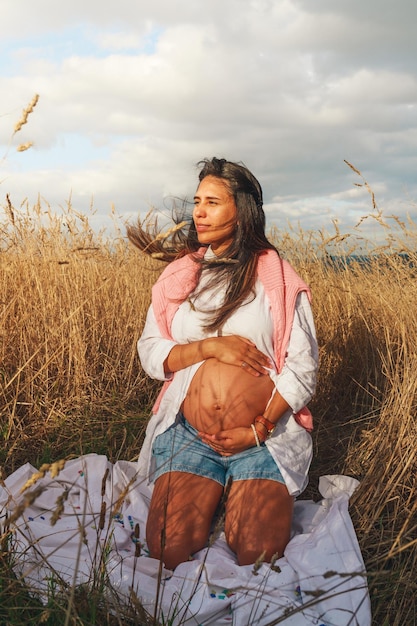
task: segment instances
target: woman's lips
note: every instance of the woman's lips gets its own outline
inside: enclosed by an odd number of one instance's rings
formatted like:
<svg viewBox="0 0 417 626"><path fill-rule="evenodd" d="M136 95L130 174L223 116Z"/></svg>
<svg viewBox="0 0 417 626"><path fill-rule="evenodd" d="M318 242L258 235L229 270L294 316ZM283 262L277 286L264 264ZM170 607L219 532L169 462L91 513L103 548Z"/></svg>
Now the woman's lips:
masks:
<svg viewBox="0 0 417 626"><path fill-rule="evenodd" d="M197 232L205 232L211 229L209 225L201 224L197 224L195 225Z"/></svg>

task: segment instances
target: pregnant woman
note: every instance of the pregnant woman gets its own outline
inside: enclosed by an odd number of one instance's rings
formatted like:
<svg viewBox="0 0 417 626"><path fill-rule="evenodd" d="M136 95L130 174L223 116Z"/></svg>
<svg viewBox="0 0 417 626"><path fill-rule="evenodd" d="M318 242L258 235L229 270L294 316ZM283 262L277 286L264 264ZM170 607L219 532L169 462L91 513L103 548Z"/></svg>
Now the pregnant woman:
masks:
<svg viewBox="0 0 417 626"><path fill-rule="evenodd" d="M162 560L167 568L173 569L207 545L215 515L220 503L224 503L224 530L226 539L241 565L253 564L259 557L266 561L282 556L290 537L294 498L306 487L312 452L311 432L312 418L306 406L315 391L318 353L308 287L266 238L262 194L259 182L245 166L221 158L202 161L191 224L174 231L169 241L139 224L128 228L129 239L145 253L155 253L168 263L152 290L152 301L138 346L141 363L147 374L165 382L154 407L138 462L140 472L148 476L153 488L147 527L147 541L151 556Z"/></svg>

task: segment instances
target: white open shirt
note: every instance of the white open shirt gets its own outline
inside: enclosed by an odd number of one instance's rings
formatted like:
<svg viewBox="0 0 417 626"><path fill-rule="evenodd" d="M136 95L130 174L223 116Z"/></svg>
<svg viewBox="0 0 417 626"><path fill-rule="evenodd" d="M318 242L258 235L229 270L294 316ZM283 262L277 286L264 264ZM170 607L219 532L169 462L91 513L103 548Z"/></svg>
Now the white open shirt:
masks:
<svg viewBox="0 0 417 626"><path fill-rule="evenodd" d="M292 329L284 366L280 374L274 369L268 370L277 390L291 407L279 420L272 436L265 442L284 478L289 493L295 496L305 489L308 481L308 472L312 456L312 442L310 434L295 421L294 415L310 401L315 390L318 362L318 352L314 322L309 301L305 292L301 292L297 298ZM172 340L162 337L156 321L152 306L149 308L144 329L138 343L138 352L143 369L151 377L161 381L173 379L162 399L157 413L152 416L147 427L146 436L138 461L138 471L152 480L152 446L154 438L173 424L194 375L203 362L192 365L173 374L165 375L163 364L173 346L188 343L217 335L216 331L209 333L202 327L206 318L204 311L211 310L222 303L223 293L222 289L213 289L199 297L192 296L181 304L173 319L171 330ZM249 339L274 362L273 339L273 323L269 300L259 279L255 285L255 297L237 309L222 327L222 335L239 335ZM205 280L204 270L199 285Z"/></svg>

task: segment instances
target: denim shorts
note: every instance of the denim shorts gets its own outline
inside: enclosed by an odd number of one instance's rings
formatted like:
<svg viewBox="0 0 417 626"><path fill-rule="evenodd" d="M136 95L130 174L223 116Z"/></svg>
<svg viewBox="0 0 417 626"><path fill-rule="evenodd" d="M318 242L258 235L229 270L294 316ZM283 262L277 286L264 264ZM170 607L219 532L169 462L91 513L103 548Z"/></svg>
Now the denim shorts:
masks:
<svg viewBox="0 0 417 626"><path fill-rule="evenodd" d="M276 481L285 484L283 476L265 444L254 446L242 452L229 456L221 456L200 439L197 431L185 419L182 414L178 414L176 422L163 433L156 437L152 450L155 470L152 477L153 481L167 472L177 471L190 473L211 479L225 486L230 478L234 481L256 479L264 479Z"/></svg>

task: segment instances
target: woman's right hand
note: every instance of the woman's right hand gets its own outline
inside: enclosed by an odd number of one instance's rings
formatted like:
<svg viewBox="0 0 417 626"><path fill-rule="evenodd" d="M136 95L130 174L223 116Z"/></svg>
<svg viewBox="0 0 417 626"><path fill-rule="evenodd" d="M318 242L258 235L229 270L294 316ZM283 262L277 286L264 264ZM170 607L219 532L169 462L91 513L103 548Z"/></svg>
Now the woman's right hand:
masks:
<svg viewBox="0 0 417 626"><path fill-rule="evenodd" d="M235 335L229 336L211 337L204 340L203 351L205 358L215 358L221 362L237 366L243 368L250 374L254 376L264 375L268 373L266 369L273 366L269 357L256 348L254 343L243 337Z"/></svg>

